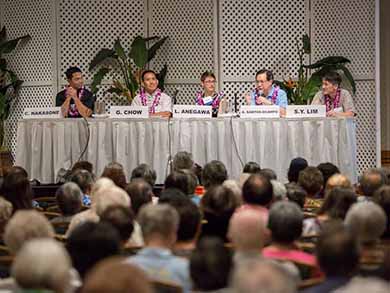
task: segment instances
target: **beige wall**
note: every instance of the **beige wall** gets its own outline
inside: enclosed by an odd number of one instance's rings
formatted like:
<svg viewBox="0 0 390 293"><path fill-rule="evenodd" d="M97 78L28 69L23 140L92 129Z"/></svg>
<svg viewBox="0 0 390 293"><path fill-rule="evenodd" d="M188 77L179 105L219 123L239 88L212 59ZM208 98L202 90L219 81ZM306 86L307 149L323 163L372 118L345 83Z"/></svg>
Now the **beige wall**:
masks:
<svg viewBox="0 0 390 293"><path fill-rule="evenodd" d="M381 85L380 94L381 100L381 130L382 150L390 150L390 16L390 0L381 0L380 15L380 75Z"/></svg>

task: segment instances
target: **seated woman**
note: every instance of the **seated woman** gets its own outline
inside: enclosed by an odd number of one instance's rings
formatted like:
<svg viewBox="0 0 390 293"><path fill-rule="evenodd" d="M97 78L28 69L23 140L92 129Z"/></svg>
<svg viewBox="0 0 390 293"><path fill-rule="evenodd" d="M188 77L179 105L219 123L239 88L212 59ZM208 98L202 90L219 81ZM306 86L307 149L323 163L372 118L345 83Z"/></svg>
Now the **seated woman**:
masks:
<svg viewBox="0 0 390 293"><path fill-rule="evenodd" d="M215 89L216 79L215 75L211 72L207 71L201 75L201 85L203 90L196 93L196 105L203 105L212 106L213 117L217 117L218 113L226 112L226 104L227 102L223 95L225 95L223 91L217 93Z"/></svg>
<svg viewBox="0 0 390 293"><path fill-rule="evenodd" d="M288 104L287 100L287 96L286 92L279 87L273 84L274 79L272 71L266 69L262 69L256 73L256 88L246 95L245 99L248 105L276 105L280 107L280 115L283 117L286 113L286 108Z"/></svg>
<svg viewBox="0 0 390 293"><path fill-rule="evenodd" d="M352 97L350 93L346 90L340 87L341 81L341 76L336 72L330 72L322 78L322 91L317 92L312 101L311 105L326 105L326 110L327 116L332 117L351 117L355 116L356 111L355 110Z"/></svg>
<svg viewBox="0 0 390 293"><path fill-rule="evenodd" d="M309 277L318 277L321 275L315 256L299 250L295 243L296 240L301 236L303 219L303 213L297 204L286 201L279 201L272 205L269 214L268 228L270 229L272 241L270 246L264 248L262 252L263 256L268 259L278 260L284 262L293 262L298 268L300 270L302 279L305 279Z"/></svg>

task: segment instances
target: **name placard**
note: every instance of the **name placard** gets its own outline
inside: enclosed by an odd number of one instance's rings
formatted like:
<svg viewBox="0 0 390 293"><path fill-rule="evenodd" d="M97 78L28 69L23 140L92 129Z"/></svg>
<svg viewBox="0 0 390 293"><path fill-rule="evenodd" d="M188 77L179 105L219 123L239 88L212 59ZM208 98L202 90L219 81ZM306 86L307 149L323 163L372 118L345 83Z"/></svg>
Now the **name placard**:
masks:
<svg viewBox="0 0 390 293"><path fill-rule="evenodd" d="M23 119L35 119L50 118L54 119L57 118L63 118L61 107L44 107L40 108L25 108L23 112Z"/></svg>
<svg viewBox="0 0 390 293"><path fill-rule="evenodd" d="M326 106L324 105L293 105L291 106L287 106L286 111L286 117L289 118L319 118L326 117Z"/></svg>
<svg viewBox="0 0 390 293"><path fill-rule="evenodd" d="M208 106L190 105L174 105L173 108L173 117L176 118L211 118L212 116L212 106Z"/></svg>
<svg viewBox="0 0 390 293"><path fill-rule="evenodd" d="M110 118L121 118L138 119L149 118L149 111L147 106L111 106L110 109Z"/></svg>
<svg viewBox="0 0 390 293"><path fill-rule="evenodd" d="M240 117L243 118L279 118L280 116L280 110L279 106L273 105L254 106L242 105L240 109Z"/></svg>

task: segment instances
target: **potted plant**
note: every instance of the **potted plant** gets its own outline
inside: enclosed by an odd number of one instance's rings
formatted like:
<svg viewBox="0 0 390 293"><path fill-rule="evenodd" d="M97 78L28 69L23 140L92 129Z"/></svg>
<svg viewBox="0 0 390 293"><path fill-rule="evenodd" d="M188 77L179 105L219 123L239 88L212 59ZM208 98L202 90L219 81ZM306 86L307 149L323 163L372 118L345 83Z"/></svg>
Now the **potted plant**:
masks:
<svg viewBox="0 0 390 293"><path fill-rule="evenodd" d="M351 87L354 95L356 92L356 85L353 77L350 71L346 66L346 64L351 63L349 59L341 56L332 56L326 57L312 64L306 65L304 63L304 56L311 54L311 44L309 36L305 33L300 40L298 37L296 41L299 58L298 80L294 81L291 77L287 80L279 81L274 82L286 91L289 103L297 105L310 103L316 93L320 90L322 82L322 77L327 73L333 71L341 71L342 74ZM312 69L315 71L311 73Z"/></svg>
<svg viewBox="0 0 390 293"><path fill-rule="evenodd" d="M94 74L91 89L94 94L98 92L100 84L104 78L114 67L119 68L122 80L114 80L113 83L107 92L115 94L126 99L129 104L135 96L137 91L140 87L140 77L143 71L156 54L159 48L163 45L167 38L153 37L145 38L138 35L132 42L128 51L124 49L119 39L115 41L112 49L103 48L98 52L89 65L89 70L93 71L96 67L100 67L96 73ZM164 81L167 71L167 66L165 65L157 75L159 82L159 86L163 91L164 85ZM136 68L132 69L132 64L135 64ZM155 42L149 47L151 42Z"/></svg>
<svg viewBox="0 0 390 293"><path fill-rule="evenodd" d="M5 56L13 52L20 42L27 41L31 39L30 35L27 35L10 40L7 39L6 27L3 27L0 32L0 175L3 175L3 168L7 165L12 165L12 157L10 152L5 145L5 135L6 131L5 126L5 122L8 118L11 112L11 106L17 96L19 88L23 82L22 80L18 79L16 73L9 69Z"/></svg>

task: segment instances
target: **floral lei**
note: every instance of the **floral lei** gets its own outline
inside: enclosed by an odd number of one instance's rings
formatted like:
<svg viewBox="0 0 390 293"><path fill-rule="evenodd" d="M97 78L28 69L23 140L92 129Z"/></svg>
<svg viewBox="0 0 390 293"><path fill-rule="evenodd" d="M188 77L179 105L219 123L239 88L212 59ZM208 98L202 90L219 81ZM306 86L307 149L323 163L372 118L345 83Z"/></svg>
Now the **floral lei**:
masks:
<svg viewBox="0 0 390 293"><path fill-rule="evenodd" d="M224 95L224 93L225 92L221 91L218 93L214 94L212 104L212 108L215 109L219 107L220 101ZM204 105L204 101L203 100L204 96L204 92L202 91L197 91L196 94L196 104L199 105Z"/></svg>
<svg viewBox="0 0 390 293"><path fill-rule="evenodd" d="M326 112L328 112L335 109L336 108L338 108L340 104L340 100L341 92L340 88L338 86L336 93L336 95L333 101L332 101L330 96L329 95L325 95L324 98L325 98Z"/></svg>
<svg viewBox="0 0 390 293"><path fill-rule="evenodd" d="M68 115L74 117L79 115L79 112L75 105L76 104L71 104L69 108ZM84 95L85 89L85 88L86 87L82 86L80 91L78 92L77 90L77 97L81 100ZM68 91L69 87L68 85L65 89L65 97L69 96L68 95Z"/></svg>
<svg viewBox="0 0 390 293"><path fill-rule="evenodd" d="M156 108L159 104L161 95L161 90L158 88L157 87L155 98L154 96L153 102L149 110L149 114L150 113L154 114L156 112ZM147 102L146 93L144 88L141 88L140 94L141 102L143 106L147 106Z"/></svg>
<svg viewBox="0 0 390 293"><path fill-rule="evenodd" d="M276 102L278 94L280 88L277 86L275 86L274 89L271 99L271 101L273 105L277 103ZM258 103L257 104L256 98L261 96L260 93L260 91L256 88L254 91L255 97L254 95L256 105L260 105L264 104L262 102Z"/></svg>

